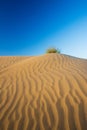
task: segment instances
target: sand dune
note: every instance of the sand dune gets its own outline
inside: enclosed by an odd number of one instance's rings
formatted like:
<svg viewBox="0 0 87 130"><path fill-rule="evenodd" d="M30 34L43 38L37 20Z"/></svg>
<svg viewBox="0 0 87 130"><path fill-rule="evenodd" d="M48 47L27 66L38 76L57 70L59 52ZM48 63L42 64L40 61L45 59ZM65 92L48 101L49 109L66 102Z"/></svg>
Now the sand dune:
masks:
<svg viewBox="0 0 87 130"><path fill-rule="evenodd" d="M87 60L72 57L63 55L55 54L45 54L47 55L32 57L0 57L0 130L87 130Z"/></svg>

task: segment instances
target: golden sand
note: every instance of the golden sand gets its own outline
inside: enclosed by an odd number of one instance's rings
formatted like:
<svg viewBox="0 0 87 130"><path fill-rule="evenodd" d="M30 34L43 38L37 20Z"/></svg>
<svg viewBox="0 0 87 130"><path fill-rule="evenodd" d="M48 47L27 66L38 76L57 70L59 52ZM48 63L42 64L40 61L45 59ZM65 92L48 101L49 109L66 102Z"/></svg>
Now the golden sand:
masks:
<svg viewBox="0 0 87 130"><path fill-rule="evenodd" d="M83 59L76 58L64 55L56 54L47 54L42 56L28 57L0 57L0 130L87 130L87 60Z"/></svg>

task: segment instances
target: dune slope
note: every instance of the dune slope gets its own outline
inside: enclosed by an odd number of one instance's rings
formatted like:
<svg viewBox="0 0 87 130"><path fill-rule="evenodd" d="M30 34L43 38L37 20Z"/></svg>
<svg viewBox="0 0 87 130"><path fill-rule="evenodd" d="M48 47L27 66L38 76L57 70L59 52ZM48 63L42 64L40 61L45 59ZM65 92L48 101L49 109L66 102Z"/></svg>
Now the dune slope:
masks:
<svg viewBox="0 0 87 130"><path fill-rule="evenodd" d="M47 55L32 57L18 57L0 57L0 130L87 130L87 60L85 60L68 56L56 54L45 54Z"/></svg>

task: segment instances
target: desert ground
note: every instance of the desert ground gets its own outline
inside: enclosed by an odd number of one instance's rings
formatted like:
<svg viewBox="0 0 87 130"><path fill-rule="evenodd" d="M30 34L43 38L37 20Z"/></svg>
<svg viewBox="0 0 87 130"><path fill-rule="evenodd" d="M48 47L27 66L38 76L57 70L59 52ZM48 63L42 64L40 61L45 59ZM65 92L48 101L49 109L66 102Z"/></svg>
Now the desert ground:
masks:
<svg viewBox="0 0 87 130"><path fill-rule="evenodd" d="M87 60L73 57L67 55L59 54L45 54L45 55L29 57L24 57L8 56L0 57L0 130L87 130Z"/></svg>

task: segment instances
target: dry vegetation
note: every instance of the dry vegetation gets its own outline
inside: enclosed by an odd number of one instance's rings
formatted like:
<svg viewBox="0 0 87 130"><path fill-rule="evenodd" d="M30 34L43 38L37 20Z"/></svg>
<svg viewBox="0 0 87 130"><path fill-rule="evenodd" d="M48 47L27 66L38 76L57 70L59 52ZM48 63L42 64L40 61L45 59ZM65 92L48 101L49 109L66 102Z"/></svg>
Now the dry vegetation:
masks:
<svg viewBox="0 0 87 130"><path fill-rule="evenodd" d="M48 48L46 51L46 53L60 53L60 50L55 48Z"/></svg>

